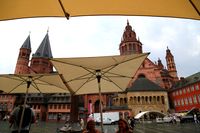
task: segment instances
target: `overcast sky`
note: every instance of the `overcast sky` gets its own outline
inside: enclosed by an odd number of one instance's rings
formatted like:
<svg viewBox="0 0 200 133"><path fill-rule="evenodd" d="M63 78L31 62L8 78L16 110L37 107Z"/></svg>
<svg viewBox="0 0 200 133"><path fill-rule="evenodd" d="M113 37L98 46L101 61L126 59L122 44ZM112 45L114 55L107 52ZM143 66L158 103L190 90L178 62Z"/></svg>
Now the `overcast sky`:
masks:
<svg viewBox="0 0 200 133"><path fill-rule="evenodd" d="M110 17L112 16L103 17L97 16L99 17L75 17L68 20L64 18L40 18L24 19L4 21L0 21L0 74L10 74L14 72L19 50L26 38L30 33L31 40L32 52L34 54L49 29L49 35L52 52L54 58L69 57L98 56L113 55L119 55L119 45L128 19L130 24L135 31L137 36L143 44L143 52L151 52L149 59L156 62L160 58L164 66L166 66L165 58L167 46L171 51L174 56L175 61L178 74L179 77L186 77L200 71L200 21L194 20L169 18L147 17L120 16Z"/></svg>

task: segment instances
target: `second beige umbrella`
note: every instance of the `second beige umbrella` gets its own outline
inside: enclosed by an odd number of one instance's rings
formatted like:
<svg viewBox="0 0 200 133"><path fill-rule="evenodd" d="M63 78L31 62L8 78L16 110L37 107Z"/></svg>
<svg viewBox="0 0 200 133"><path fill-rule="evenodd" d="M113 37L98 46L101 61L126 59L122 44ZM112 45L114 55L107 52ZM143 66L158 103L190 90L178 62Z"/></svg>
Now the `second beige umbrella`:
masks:
<svg viewBox="0 0 200 133"><path fill-rule="evenodd" d="M25 97L23 109L21 118L18 131L19 133L21 130L22 121L24 116L25 106L27 99L28 93L69 93L69 92L62 80L62 75L56 74L3 74L5 75L0 75L0 90L6 93L24 93L26 94Z"/></svg>
<svg viewBox="0 0 200 133"><path fill-rule="evenodd" d="M65 83L68 87L70 92L72 95L93 94L99 94L100 105L101 123L102 133L103 131L102 120L101 93L116 92L122 92L126 90L128 84L134 76L136 72L141 65L144 60L148 55L148 53L145 53L141 54L124 55L110 56L92 57L70 58L56 58L50 59L50 60L58 72L59 73L63 75L63 79Z"/></svg>

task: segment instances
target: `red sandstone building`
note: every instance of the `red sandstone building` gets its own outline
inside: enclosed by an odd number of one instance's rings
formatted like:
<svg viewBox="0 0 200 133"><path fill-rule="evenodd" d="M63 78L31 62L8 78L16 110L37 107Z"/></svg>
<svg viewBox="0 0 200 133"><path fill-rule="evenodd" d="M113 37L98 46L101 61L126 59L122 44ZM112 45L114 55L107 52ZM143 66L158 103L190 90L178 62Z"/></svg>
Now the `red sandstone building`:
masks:
<svg viewBox="0 0 200 133"><path fill-rule="evenodd" d="M175 84L171 90L170 89L169 96L171 100L173 102L171 103L176 112L185 112L195 108L199 108L200 110L200 72L199 72L185 78L181 78L181 80Z"/></svg>
<svg viewBox="0 0 200 133"><path fill-rule="evenodd" d="M151 86L145 86L145 88L140 88L146 91L138 90L139 89L133 90L131 89L131 92L128 92L128 88L127 93L119 94L103 94L102 97L103 98L102 102L104 110L108 110L108 108L112 110L115 108L115 111L119 106L118 111L124 111L134 115L142 111L153 110L157 110L157 111L166 113L169 108L168 101L167 90L169 90L172 86L172 85L178 81L176 66L173 55L172 54L168 47L166 53L166 58L165 56L167 67L167 69L166 69L159 58L157 62L152 61L148 58L146 58L137 72L134 76L134 79L130 82L129 87L129 88L134 88L134 83L137 79L141 77L145 78L148 83L151 82ZM138 39L135 32L132 28L132 27L127 20L127 24L123 33L120 44L119 45L120 55L134 54L143 53L143 46L142 42ZM99 102L98 103L99 100L98 95L86 95L85 98L85 108L91 107L90 111L91 110L94 112L98 112ZM149 100L155 97L156 97L156 99L162 99L164 100L155 100L154 104L152 107ZM137 102L133 103L132 99L137 98ZM141 99L147 99L149 101L147 102L144 101L143 103ZM160 102L165 103L161 106L160 107ZM156 85L156 89L154 89L155 87ZM144 106L140 106L143 104ZM136 94L137 92L137 95L133 95ZM115 105L115 107L112 106ZM130 93L133 92L135 93Z"/></svg>

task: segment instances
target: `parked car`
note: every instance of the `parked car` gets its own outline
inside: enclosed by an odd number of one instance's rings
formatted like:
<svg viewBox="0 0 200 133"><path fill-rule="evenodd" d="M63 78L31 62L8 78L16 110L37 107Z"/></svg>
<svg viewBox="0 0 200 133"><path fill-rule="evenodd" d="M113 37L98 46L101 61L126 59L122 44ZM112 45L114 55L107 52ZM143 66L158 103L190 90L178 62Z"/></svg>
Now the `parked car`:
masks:
<svg viewBox="0 0 200 133"><path fill-rule="evenodd" d="M163 119L164 122L167 123L173 123L180 122L180 119L176 116L165 116Z"/></svg>
<svg viewBox="0 0 200 133"><path fill-rule="evenodd" d="M102 117L103 115L103 124L117 124L120 117L120 113L118 112L103 112ZM94 113L89 115L89 119L93 119L97 124L99 124L101 120L100 119L100 113Z"/></svg>
<svg viewBox="0 0 200 133"><path fill-rule="evenodd" d="M118 122L111 119L111 118L103 117L103 124L116 124ZM102 118L98 117L95 122L96 122L97 126L98 125L101 123L101 119Z"/></svg>
<svg viewBox="0 0 200 133"><path fill-rule="evenodd" d="M180 122L180 119L176 116L166 116L162 118L156 118L156 123L173 123Z"/></svg>
<svg viewBox="0 0 200 133"><path fill-rule="evenodd" d="M184 115L186 116L182 116L180 120L180 123L183 123L194 122L194 120L193 115Z"/></svg>

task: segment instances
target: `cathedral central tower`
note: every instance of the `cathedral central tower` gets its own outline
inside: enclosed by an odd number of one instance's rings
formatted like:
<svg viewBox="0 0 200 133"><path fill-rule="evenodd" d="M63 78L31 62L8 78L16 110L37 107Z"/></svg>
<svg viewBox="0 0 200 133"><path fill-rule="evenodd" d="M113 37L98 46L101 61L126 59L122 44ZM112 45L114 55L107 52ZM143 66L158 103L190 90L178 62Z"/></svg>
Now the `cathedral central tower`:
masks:
<svg viewBox="0 0 200 133"><path fill-rule="evenodd" d="M129 21L127 21L127 27L126 25L125 30L122 37L120 45L119 44L120 55L136 54L142 53L142 44L139 40L139 39L136 38L136 34L134 30L133 32L131 25L129 25Z"/></svg>

